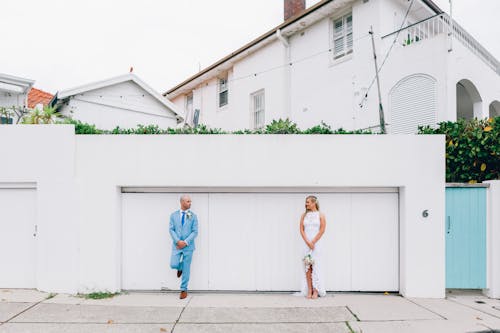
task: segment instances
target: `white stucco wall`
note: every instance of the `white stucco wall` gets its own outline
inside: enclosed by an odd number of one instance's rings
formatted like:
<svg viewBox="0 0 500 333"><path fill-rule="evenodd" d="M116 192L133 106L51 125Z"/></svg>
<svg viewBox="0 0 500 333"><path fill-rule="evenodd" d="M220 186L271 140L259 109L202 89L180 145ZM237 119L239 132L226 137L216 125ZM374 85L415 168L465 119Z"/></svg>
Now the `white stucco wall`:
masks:
<svg viewBox="0 0 500 333"><path fill-rule="evenodd" d="M488 287L486 290L486 296L493 298L500 298L500 180L494 181L486 181L490 186L488 190L487 203L487 283Z"/></svg>
<svg viewBox="0 0 500 333"><path fill-rule="evenodd" d="M333 187L398 187L400 192L400 293L410 297L444 297L444 171L444 138L439 136L174 136L74 136L72 126L6 126L0 128L0 139L19 142L18 148L10 147L4 155L6 163L0 163L0 182L35 182L37 189L37 221L39 233L37 237L37 286L40 290L71 293L104 290L115 291L121 289L121 187L148 186L215 188L220 187L294 187L298 188ZM303 152L311 151L311 147L322 154L313 157L321 162L311 168L311 158L303 158ZM422 218L422 210L430 210L429 218ZM182 149L186 151L185 157L179 161L179 153Z"/></svg>
<svg viewBox="0 0 500 333"><path fill-rule="evenodd" d="M36 285L38 289L54 292L76 292L78 283L77 272L78 262L76 261L78 250L78 221L75 214L77 210L74 161L75 145L74 127L70 126L30 125L20 125L16 126L0 126L0 142L15 142L3 147L0 159L0 184L17 184L36 183L36 220L37 230L35 259L36 265Z"/></svg>
<svg viewBox="0 0 500 333"><path fill-rule="evenodd" d="M177 121L174 113L168 109L156 99L134 82L130 81L126 81L121 83L85 92L71 97L67 105L62 105L61 111L65 116L70 116L74 119L91 124L95 124L97 128L110 130L118 126L122 128L133 128L140 124L145 125L157 125L161 128L177 128Z"/></svg>
<svg viewBox="0 0 500 333"><path fill-rule="evenodd" d="M500 100L500 75L496 73L470 50L460 42L454 38L453 43L453 49L449 56L448 69L448 79L447 83L449 108L447 108L447 119L453 121L457 119L456 103L457 105L456 97L457 83L463 79L467 79L473 83L480 95L482 102L479 110L475 112L474 116L481 119L489 117L489 107L492 102L496 100Z"/></svg>

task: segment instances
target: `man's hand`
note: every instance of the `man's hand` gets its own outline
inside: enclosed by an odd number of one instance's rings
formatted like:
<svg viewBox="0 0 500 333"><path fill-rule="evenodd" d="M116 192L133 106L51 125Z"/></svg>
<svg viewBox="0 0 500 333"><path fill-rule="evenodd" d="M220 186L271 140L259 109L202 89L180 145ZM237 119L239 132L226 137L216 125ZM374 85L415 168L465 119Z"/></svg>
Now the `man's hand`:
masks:
<svg viewBox="0 0 500 333"><path fill-rule="evenodd" d="M177 243L177 249L182 249L187 246L186 242L181 240L180 239Z"/></svg>

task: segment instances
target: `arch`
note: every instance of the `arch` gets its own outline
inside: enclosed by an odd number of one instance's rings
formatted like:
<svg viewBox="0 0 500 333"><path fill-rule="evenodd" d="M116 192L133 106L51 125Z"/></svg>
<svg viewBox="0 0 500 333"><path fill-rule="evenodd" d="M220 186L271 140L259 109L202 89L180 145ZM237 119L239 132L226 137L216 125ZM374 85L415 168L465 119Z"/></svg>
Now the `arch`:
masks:
<svg viewBox="0 0 500 333"><path fill-rule="evenodd" d="M496 117L500 117L500 101L496 100L489 104L489 117L492 118Z"/></svg>
<svg viewBox="0 0 500 333"><path fill-rule="evenodd" d="M437 121L437 107L438 103L437 92L437 80L433 77L429 75L420 73L408 76L402 79L393 86L389 93L389 103L390 115L389 132L393 134L412 134L417 133L418 127L427 125L434 126Z"/></svg>
<svg viewBox="0 0 500 333"><path fill-rule="evenodd" d="M474 84L469 80L467 79L463 79L456 83L456 107L457 105L456 113L457 119L465 119L470 120L474 118L482 118L482 99L478 90Z"/></svg>

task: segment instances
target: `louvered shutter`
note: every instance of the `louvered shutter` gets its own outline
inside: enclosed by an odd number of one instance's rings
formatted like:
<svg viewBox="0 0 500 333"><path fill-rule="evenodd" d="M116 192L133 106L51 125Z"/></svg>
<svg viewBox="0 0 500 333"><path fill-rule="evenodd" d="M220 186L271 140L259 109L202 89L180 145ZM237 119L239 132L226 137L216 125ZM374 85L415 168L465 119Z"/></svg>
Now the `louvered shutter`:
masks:
<svg viewBox="0 0 500 333"><path fill-rule="evenodd" d="M425 75L413 75L402 80L391 90L390 97L390 108L391 116L389 125L390 133L395 134L414 134L418 132L418 126L428 125L433 126L437 123L437 86L435 78Z"/></svg>

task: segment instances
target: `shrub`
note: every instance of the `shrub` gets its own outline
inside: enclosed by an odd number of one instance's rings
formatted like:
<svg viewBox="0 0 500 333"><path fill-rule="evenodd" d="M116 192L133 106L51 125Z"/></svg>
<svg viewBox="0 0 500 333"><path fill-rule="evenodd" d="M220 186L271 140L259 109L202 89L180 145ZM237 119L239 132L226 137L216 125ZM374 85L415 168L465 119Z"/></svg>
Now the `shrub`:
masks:
<svg viewBox="0 0 500 333"><path fill-rule="evenodd" d="M446 134L446 182L463 182L474 183L489 180L500 179L500 117L484 120L460 120L456 122L444 122L440 123L438 128L433 129L428 126L419 128L419 134Z"/></svg>
<svg viewBox="0 0 500 333"><path fill-rule="evenodd" d="M59 121L58 124L73 124L75 127L75 134L104 134L104 131L96 128L95 125L91 124L83 123L81 121L70 119L72 118L67 118L62 121Z"/></svg>

